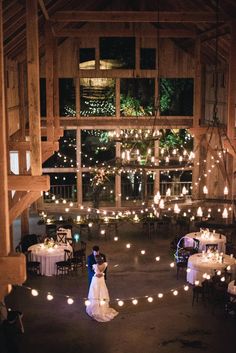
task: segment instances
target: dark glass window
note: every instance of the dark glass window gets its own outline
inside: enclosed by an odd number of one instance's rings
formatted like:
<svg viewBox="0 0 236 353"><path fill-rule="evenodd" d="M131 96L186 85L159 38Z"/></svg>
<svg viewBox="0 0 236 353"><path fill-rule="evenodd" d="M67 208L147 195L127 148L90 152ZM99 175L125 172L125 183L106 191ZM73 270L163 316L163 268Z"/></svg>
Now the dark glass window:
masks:
<svg viewBox="0 0 236 353"><path fill-rule="evenodd" d="M76 116L76 94L74 80L71 78L60 78L59 81L59 100L60 116Z"/></svg>
<svg viewBox="0 0 236 353"><path fill-rule="evenodd" d="M193 85L194 81L190 78L160 78L160 105L161 115L180 116L193 115Z"/></svg>
<svg viewBox="0 0 236 353"><path fill-rule="evenodd" d="M153 48L141 48L140 51L140 68L143 69L155 69L156 67L156 50Z"/></svg>
<svg viewBox="0 0 236 353"><path fill-rule="evenodd" d="M95 69L95 48L80 48L79 53L79 64L80 62L79 68L82 69Z"/></svg>
<svg viewBox="0 0 236 353"><path fill-rule="evenodd" d="M65 130L64 133L63 138L62 136L59 140L59 151L55 152L53 156L51 156L48 160L43 163L43 168L76 168L77 164L76 163L76 130Z"/></svg>
<svg viewBox="0 0 236 353"><path fill-rule="evenodd" d="M104 38L100 38L100 69L112 69L116 68L131 69L135 69L135 38L131 37L124 38L118 37L108 37Z"/></svg>
<svg viewBox="0 0 236 353"><path fill-rule="evenodd" d="M154 114L154 98L155 84L154 79L121 79L121 91L120 98L121 116L146 116Z"/></svg>
<svg viewBox="0 0 236 353"><path fill-rule="evenodd" d="M109 135L109 130L81 130L81 150L82 154L81 159L82 167L101 165L104 163L107 165L112 164L112 160L114 163L115 155L115 142L110 140Z"/></svg>
<svg viewBox="0 0 236 353"><path fill-rule="evenodd" d="M40 78L40 113L42 117L46 117L46 79L44 78Z"/></svg>

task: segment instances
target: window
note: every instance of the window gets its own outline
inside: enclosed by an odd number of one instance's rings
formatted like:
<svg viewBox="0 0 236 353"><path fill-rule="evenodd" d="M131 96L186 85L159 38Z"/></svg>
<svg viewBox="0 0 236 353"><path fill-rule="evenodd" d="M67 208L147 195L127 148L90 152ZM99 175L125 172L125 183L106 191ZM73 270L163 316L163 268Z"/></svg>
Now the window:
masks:
<svg viewBox="0 0 236 353"><path fill-rule="evenodd" d="M76 95L74 81L72 78L60 78L59 81L59 102L60 116L64 117L67 116L76 116Z"/></svg>
<svg viewBox="0 0 236 353"><path fill-rule="evenodd" d="M119 68L126 69L135 69L135 38L131 37L124 38L118 37L107 37L105 38L100 38L100 69L115 69Z"/></svg>

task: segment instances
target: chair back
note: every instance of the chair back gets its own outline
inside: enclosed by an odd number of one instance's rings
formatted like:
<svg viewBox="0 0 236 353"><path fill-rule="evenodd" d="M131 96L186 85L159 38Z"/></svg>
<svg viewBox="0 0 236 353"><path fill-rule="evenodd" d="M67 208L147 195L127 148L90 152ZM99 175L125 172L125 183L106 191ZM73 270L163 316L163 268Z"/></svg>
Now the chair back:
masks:
<svg viewBox="0 0 236 353"><path fill-rule="evenodd" d="M64 260L67 261L71 260L73 256L73 253L69 250L65 249L64 252Z"/></svg>

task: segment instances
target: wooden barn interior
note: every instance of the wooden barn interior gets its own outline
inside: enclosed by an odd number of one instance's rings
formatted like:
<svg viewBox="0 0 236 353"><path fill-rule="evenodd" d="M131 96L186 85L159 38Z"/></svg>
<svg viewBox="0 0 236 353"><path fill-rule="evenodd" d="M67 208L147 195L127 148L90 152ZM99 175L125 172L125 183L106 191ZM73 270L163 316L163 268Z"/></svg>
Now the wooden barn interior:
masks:
<svg viewBox="0 0 236 353"><path fill-rule="evenodd" d="M1 300L12 291L12 285L22 285L27 279L26 257L24 253L16 251L15 222L19 222L21 238L30 232L30 218L32 213L39 213L47 225L60 216L59 220L70 216L79 222L80 217L90 220L90 214L100 209L100 214L113 217L128 210L131 215L138 213L137 220L144 207L155 219L168 212L172 226L178 217L184 218L191 208L190 224L206 220L206 229L212 221L214 229L231 230L231 240L235 236L236 150L235 127L236 84L236 2L232 0L157 0L153 1L135 0L124 1L114 0L0 0L0 110L0 164L1 168L0 191L0 293ZM123 164L125 154L122 150L122 133L129 131L141 132L139 143L146 139L142 131L172 131L175 135L184 130L192 143L192 151L186 160L181 156L178 162L172 153L173 165L162 156L160 139L152 136L153 156L152 162L145 160L136 172L141 170L143 187L137 200L124 193L122 173L114 171L108 193L99 202L91 197L95 179L90 178L91 173L99 178L109 168L137 169L138 151L136 157ZM162 110L162 84L172 81L190 83L191 96L184 96L181 103L184 107L171 113L170 109ZM96 135L96 131L113 131L114 163L111 168L106 161L106 156L95 165L96 156L92 145L90 131ZM186 187L188 191L171 196L165 193L167 189L160 189L163 176L166 170L170 172L190 172L191 179L179 181L178 188ZM72 157L63 157L63 142L74 141L70 148ZM138 108L128 108L128 98L134 94L133 105L140 100ZM74 178L63 186L60 196L58 177L64 180ZM155 196L159 194L167 204L162 208ZM152 173L156 174L149 189L147 183ZM102 148L109 143L105 139Z"/></svg>

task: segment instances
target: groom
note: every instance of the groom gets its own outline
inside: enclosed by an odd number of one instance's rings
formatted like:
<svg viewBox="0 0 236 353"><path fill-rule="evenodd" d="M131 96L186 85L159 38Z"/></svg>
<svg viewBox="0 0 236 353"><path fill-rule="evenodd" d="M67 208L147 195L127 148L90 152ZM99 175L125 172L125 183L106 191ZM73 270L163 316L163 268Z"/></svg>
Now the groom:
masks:
<svg viewBox="0 0 236 353"><path fill-rule="evenodd" d="M99 248L99 246L95 245L94 245L92 249L92 254L91 254L87 257L88 273L88 281L89 287L92 279L92 278L94 275L93 265L97 263L95 257L95 256L100 255L103 261L106 262L106 258L105 254L100 253ZM106 269L104 273L105 275L105 281L106 279Z"/></svg>

